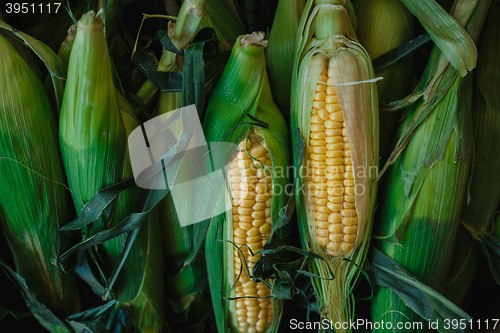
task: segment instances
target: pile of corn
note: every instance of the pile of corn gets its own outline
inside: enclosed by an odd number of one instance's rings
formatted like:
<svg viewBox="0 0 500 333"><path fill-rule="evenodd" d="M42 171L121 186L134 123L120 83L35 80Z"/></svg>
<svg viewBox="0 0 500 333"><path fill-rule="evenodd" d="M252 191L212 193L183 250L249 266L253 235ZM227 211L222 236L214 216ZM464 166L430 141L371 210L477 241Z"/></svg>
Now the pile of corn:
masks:
<svg viewBox="0 0 500 333"><path fill-rule="evenodd" d="M0 229L0 292L18 297L0 297L0 331L101 332L168 332L271 333L298 329L325 332L422 332L437 329L441 332L464 332L493 326L500 307L489 308L485 315L473 295L490 288L489 299L500 293L500 230L500 161L494 152L500 142L500 51L499 36L500 1L368 0L275 0L263 3L233 0L153 1L91 1L85 6L69 1L66 9L47 14L42 6L13 6L0 13ZM135 166L131 133L147 133L145 156L152 158L151 170L166 183L163 189L142 188ZM198 194L215 174L222 190L200 199ZM205 180L184 179L182 167L205 173ZM156 143L173 137L177 140L160 153ZM196 121L183 110L196 101ZM188 146L201 134L207 146ZM201 148L205 148L200 162L190 160ZM192 133L189 121L200 125L203 131ZM212 214L194 222L198 211ZM150 123L159 133L150 136ZM179 168L170 180L173 163ZM61 24L68 33L64 40Z"/></svg>

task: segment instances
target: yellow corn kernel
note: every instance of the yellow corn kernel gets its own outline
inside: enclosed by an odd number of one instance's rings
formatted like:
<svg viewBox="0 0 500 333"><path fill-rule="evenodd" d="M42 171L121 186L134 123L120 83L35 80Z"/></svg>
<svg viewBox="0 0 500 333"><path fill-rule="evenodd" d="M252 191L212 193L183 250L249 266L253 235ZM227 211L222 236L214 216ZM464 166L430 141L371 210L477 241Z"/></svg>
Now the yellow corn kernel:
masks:
<svg viewBox="0 0 500 333"><path fill-rule="evenodd" d="M272 167L268 149L262 137L252 132L247 139L243 140L235 156L237 163L232 164L232 169L228 170L228 176L231 180L231 188L233 195L233 242L240 248L244 255L250 271L261 256L256 253L262 249L272 230L270 205L272 194L272 180L263 169L260 162ZM235 280L239 277L235 285L236 297L243 298L235 302L237 323L241 332L264 332L269 326L273 320L271 299L261 299L270 295L270 289L262 283L257 283L249 279L240 254L235 248L234 260ZM316 150L319 161L326 160L322 148L325 144L312 147L318 147ZM324 99L325 93L318 92L316 97ZM314 120L322 124L324 120L318 117ZM327 136L318 135L316 139L322 139ZM248 169L249 161L253 162L252 166ZM258 161L253 161L248 154L249 154ZM248 248L254 253L253 257ZM260 299L248 297L260 297ZM247 146L245 151L245 141Z"/></svg>
<svg viewBox="0 0 500 333"><path fill-rule="evenodd" d="M314 96L314 108L321 106L322 110L311 117L311 124L309 136L309 149L308 162L315 172L308 173L308 203L311 221L316 227L316 240L319 245L325 247L325 252L333 256L344 255L353 249L357 234L357 213L355 205L354 180L352 169L351 153L348 141L347 132L344 125L344 117L334 85L321 88L325 84L318 84L317 91ZM321 82L335 83L334 79L328 72L328 63L323 70L321 77L327 80ZM326 191L328 200L323 196Z"/></svg>

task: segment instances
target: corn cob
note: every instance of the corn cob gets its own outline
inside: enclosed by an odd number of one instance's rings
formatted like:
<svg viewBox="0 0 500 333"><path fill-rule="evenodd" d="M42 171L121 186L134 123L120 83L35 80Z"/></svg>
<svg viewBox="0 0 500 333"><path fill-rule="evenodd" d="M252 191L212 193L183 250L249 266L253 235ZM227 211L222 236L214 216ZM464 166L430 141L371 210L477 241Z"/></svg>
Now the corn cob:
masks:
<svg viewBox="0 0 500 333"><path fill-rule="evenodd" d="M354 180L351 150L343 116L344 112L339 105L338 98L335 88L319 83L314 97L309 138L308 164L312 172L309 182L308 192L309 202L308 206L310 219L316 222L316 240L319 245L326 247L326 252L332 256L345 255L353 249L358 233L358 217L355 205ZM323 68L319 78L320 82L335 83L335 71L328 65Z"/></svg>
<svg viewBox="0 0 500 333"><path fill-rule="evenodd" d="M352 297L350 293L365 260L371 231L376 189L376 184L372 181L377 177L378 153L378 111L376 85L369 80L374 77L373 70L368 54L356 40L346 7L333 4L329 1L307 1L297 38L292 86L292 130L298 128L306 147L303 160L299 160L297 150L294 155L294 167L302 172L297 180L297 212L303 247L323 256L326 261L311 261L309 267L311 272L324 278L312 280L323 316L334 322L346 322L352 318ZM328 267L332 268L335 279L331 281Z"/></svg>
<svg viewBox="0 0 500 333"><path fill-rule="evenodd" d="M126 134L111 73L110 60L107 52L102 21L91 12L82 17L79 22L70 58L68 73L60 119L60 127L61 149L65 167L77 212L94 196L96 192L119 181L122 177L126 151ZM96 228L91 228L99 231L103 228L102 224ZM91 54L84 50L94 50Z"/></svg>
<svg viewBox="0 0 500 333"><path fill-rule="evenodd" d="M264 139L260 134L253 131L240 144L235 157L228 170L228 177L231 181L232 199L233 242L237 246L233 249L234 257L234 276L236 297L255 297L264 299L240 299L235 302L238 326L241 332L264 332L273 322L273 312L272 299L270 299L270 290L264 283L257 283L249 278L241 260L239 250L246 259L250 272L260 257L257 252L261 250L269 238L272 227L271 211L272 191L272 185L271 176L266 173L266 169L272 170L272 163L269 151ZM252 155L256 160L251 159ZM261 168L261 163L265 166Z"/></svg>
<svg viewBox="0 0 500 333"><path fill-rule="evenodd" d="M497 41L500 36L496 22L500 19L500 3L496 2L492 4L489 15L484 26L478 54L478 64L474 79L475 84L472 105L472 121L475 151L472 172L472 178L469 193L471 201L464 206L461 220L462 226L460 227L445 294L451 300L460 306L463 302L468 290L472 283L476 272L478 251L474 244L474 238L482 234L489 233L500 203L500 160L490 153L500 145L500 138L497 134L500 127L500 101L497 89L500 85L500 80L494 67L500 63L500 50Z"/></svg>
<svg viewBox="0 0 500 333"><path fill-rule="evenodd" d="M63 101L60 125L61 147L65 167L77 212L100 190L132 176L132 171L126 145L128 134L139 125L128 102L115 88L112 77L110 60L106 46L104 25L98 15L89 12L83 16L79 22L70 58L68 76ZM130 319L134 327L139 330L154 329L163 330L162 286L155 281L163 279L161 248L157 238L156 222L152 221L143 227L133 245L117 280L115 291L119 305L131 311ZM138 189L130 189L121 194L113 214L104 224L104 219L98 220L84 230L87 236L116 225L138 208L139 194ZM104 243L100 249L103 257L112 268L118 260L126 242L127 235L123 234ZM90 54L85 50L94 50Z"/></svg>
<svg viewBox="0 0 500 333"><path fill-rule="evenodd" d="M276 332L281 314L281 301L272 298L269 288L263 283L252 279L246 272L245 262L251 274L256 261L261 257L257 252L262 249L270 235L273 223L280 209L286 202L287 166L289 161L286 124L283 116L272 100L265 64L263 32L240 36L235 44L229 61L209 102L204 127L204 131L208 142L226 141L238 144L233 161L228 165L227 176L231 191L232 205L226 213L218 216L211 223L206 242L207 266L212 297L219 332ZM250 125L245 111L269 125L269 129ZM225 301L222 297L231 297L237 300ZM282 189L279 193L273 193L273 188ZM233 243L221 242L217 239L227 240Z"/></svg>
<svg viewBox="0 0 500 333"><path fill-rule="evenodd" d="M372 60L393 49L411 40L413 33L413 17L402 3L397 0L361 0L355 2L354 7L358 24L356 32L360 42L369 54ZM410 86L412 79L413 58L411 55L383 70L374 74L384 79L377 82L378 97L381 103L388 104L406 97L410 92ZM396 119L402 115L396 112L385 113L381 111L380 118L380 154L382 163L387 159L390 147L396 128Z"/></svg>
<svg viewBox="0 0 500 333"><path fill-rule="evenodd" d="M0 202L6 216L2 226L15 259L17 270L26 281L29 288L36 293L39 301L62 314L69 314L75 307L75 302L78 297L73 276L63 274L62 270L54 266L51 262L67 245L65 237L58 233L57 228L67 222L73 214L73 210L69 193L65 187L65 178L60 153L58 149L57 127L49 99L40 80L5 37L0 34L0 56L2 60L0 68Z"/></svg>
<svg viewBox="0 0 500 333"><path fill-rule="evenodd" d="M305 4L305 0L279 0L272 28L269 35L269 45L266 49L266 59L268 66L269 77L275 102L288 118L289 117L290 103L291 76L293 61L293 55L297 31Z"/></svg>
<svg viewBox="0 0 500 333"><path fill-rule="evenodd" d="M471 85L470 76L464 79L459 76L443 99L415 131L408 145L388 171L381 186L380 203L377 220L378 224L375 234L382 239L376 244L385 254L394 259L425 284L442 293L448 271L452 252L467 189L468 177L472 150L469 121L470 113ZM372 304L372 320L398 322L416 322L421 320L392 290L379 287L375 289ZM398 131L397 136L401 135L423 103L422 99L413 106ZM442 133L439 141L435 143L436 133ZM404 175L412 175L410 179L403 180ZM424 247L421 240L425 240Z"/></svg>
<svg viewBox="0 0 500 333"><path fill-rule="evenodd" d="M455 69L456 59L451 62L436 46L433 50L424 74L415 91L426 90L425 98L421 97L406 110L405 119L396 136L401 138L398 144L407 138L407 143L404 149L398 147L400 154L388 171L383 182L377 219L379 223L375 234L381 238L377 244L382 251L395 260L423 283L439 292L444 291L462 211L470 182L470 169L473 148L471 119L472 75L461 77L460 72ZM381 287L376 287L372 303L372 320L398 322L415 322L424 320L411 310L395 292ZM477 39L490 5L490 0L453 7L452 14L460 24L464 26L472 41ZM424 322L421 327L413 330L418 332L427 330ZM426 246L421 246L424 239ZM415 294L418 290L408 292Z"/></svg>

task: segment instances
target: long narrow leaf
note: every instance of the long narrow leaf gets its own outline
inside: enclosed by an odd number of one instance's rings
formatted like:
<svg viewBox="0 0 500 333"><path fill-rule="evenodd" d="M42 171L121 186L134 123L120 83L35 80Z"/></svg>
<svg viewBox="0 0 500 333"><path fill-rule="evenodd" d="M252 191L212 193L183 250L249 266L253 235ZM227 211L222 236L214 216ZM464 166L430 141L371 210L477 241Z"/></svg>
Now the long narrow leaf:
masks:
<svg viewBox="0 0 500 333"><path fill-rule="evenodd" d="M473 330L468 327L462 329L446 326L444 321L469 322L473 318L466 313L443 296L433 289L420 282L417 278L413 276L402 266L394 260L390 258L376 248L372 247L371 251L372 255L370 264L370 275L374 282L384 287L392 290L414 311L422 317L427 319L430 323L438 322L438 326L434 327L441 333L450 332L472 332Z"/></svg>
<svg viewBox="0 0 500 333"><path fill-rule="evenodd" d="M51 332L56 333L72 333L68 326L42 304L38 301L34 293L30 290L28 288L24 279L2 261L0 261L0 266L20 291L26 302L27 306L41 325Z"/></svg>
<svg viewBox="0 0 500 333"><path fill-rule="evenodd" d="M60 109L62 101L64 87L63 80L66 75L65 67L62 61L48 46L32 37L12 27L0 19L0 29L6 30L14 36L22 40L27 46L31 48L44 63L51 75L52 83L53 83L57 106L58 111Z"/></svg>
<svg viewBox="0 0 500 333"><path fill-rule="evenodd" d="M434 0L401 0L406 6L420 21L438 47L446 58L460 74L461 76L465 76L468 72L475 68L477 60L477 53L474 42L463 27L468 22L459 22L452 16ZM467 0L461 0L458 2L468 2L469 4L465 11L473 11L478 2ZM456 14L455 17L460 17Z"/></svg>
<svg viewBox="0 0 500 333"><path fill-rule="evenodd" d="M425 33L402 45L378 57L373 60L373 65L375 72L381 71L387 68L396 63L403 58L411 54L430 41L432 40L429 34Z"/></svg>

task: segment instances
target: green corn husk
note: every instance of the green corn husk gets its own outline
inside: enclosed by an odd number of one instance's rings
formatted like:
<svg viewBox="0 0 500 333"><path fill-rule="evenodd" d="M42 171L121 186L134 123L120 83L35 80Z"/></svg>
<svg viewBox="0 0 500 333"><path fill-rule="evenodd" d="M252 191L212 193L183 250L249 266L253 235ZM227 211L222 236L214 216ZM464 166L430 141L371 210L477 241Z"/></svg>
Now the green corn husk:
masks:
<svg viewBox="0 0 500 333"><path fill-rule="evenodd" d="M272 170L282 170L282 172L272 172L272 185L284 190L289 182L286 170L290 160L288 140L289 135L284 117L272 100L265 62L263 32L239 37L235 44L230 58L209 102L203 127L207 142L229 142L238 144L249 135L250 128L262 136L269 150L272 162ZM212 220L206 239L205 248L209 281L218 332L240 332L237 324L235 300L225 300L226 297L235 297L235 290L231 288L235 282L234 275L233 244L219 240L233 241L232 208L228 207L228 211ZM279 210L287 203L287 192L283 190L278 193L274 192L271 204L271 212L272 224L276 221ZM265 332L277 332L282 310L282 301L273 298L272 305L274 315L272 322ZM269 128L249 125L252 121L245 112L268 124Z"/></svg>
<svg viewBox="0 0 500 333"><path fill-rule="evenodd" d="M182 93L171 92L167 92L161 91L159 97L158 103L155 112L156 115L161 115L179 108L181 105L182 97ZM182 71L177 64L177 60L178 56L171 52L164 50L163 51L158 68L158 71L179 72Z"/></svg>
<svg viewBox="0 0 500 333"><path fill-rule="evenodd" d="M169 92L162 92L160 94L158 104L155 110L155 114L159 115L179 108L181 104L181 93ZM164 49L156 70L163 72L179 72L181 71L179 62L182 61L182 57ZM142 101L147 106L155 96L158 90L158 88L153 82L147 79L136 94Z"/></svg>
<svg viewBox="0 0 500 333"><path fill-rule="evenodd" d="M455 0L450 13L454 12L455 14L451 15L434 0L401 0L405 6L419 21L443 55L463 77L470 71L475 68L477 60L477 54L474 42L464 28L472 13L467 9L478 5L478 1L460 0Z"/></svg>
<svg viewBox="0 0 500 333"><path fill-rule="evenodd" d="M460 215L467 193L473 145L471 123L472 75L461 78L435 47L420 84L415 90L422 89L422 84L432 81L434 90L427 96L427 103L421 98L407 110L405 120L399 129L396 137L401 137L417 115L431 111L412 134L406 147L388 170L382 185L376 235L381 238L376 244L383 252L398 262L423 283L439 292L443 292L450 264L458 228L460 224ZM377 286L372 303L372 320L381 320L395 322L415 322L423 320L415 313L391 290ZM469 22L465 21L471 36L476 36L481 28L481 10L475 15L475 5L466 9L474 14ZM485 2L476 7L484 11L489 5ZM424 323L423 332L428 326Z"/></svg>
<svg viewBox="0 0 500 333"><path fill-rule="evenodd" d="M57 56L62 60L62 64L64 67L64 73L66 73L68 67L71 50L74 42L74 38L76 33L76 26L72 25L68 30L68 34L66 38L61 45L58 51ZM50 74L48 74L45 80L44 84L46 91L50 94L54 94L54 87L52 82L52 78ZM61 80L63 87L65 83L64 80Z"/></svg>
<svg viewBox="0 0 500 333"><path fill-rule="evenodd" d="M204 332L206 319L211 313L211 308L204 256L197 256L193 261L186 265L186 261L194 248L196 234L192 228L181 226L171 192L158 205L159 216L161 223L161 234L166 267L170 268L165 275L165 283L166 313L166 318L170 328L176 332ZM164 113L174 110L180 106L180 99L176 108L163 107ZM161 92L160 98L165 93ZM161 101L158 105L160 110ZM167 99L163 100L168 103Z"/></svg>
<svg viewBox="0 0 500 333"><path fill-rule="evenodd" d="M465 78L458 78L440 103L415 131L408 145L395 162L388 170L382 182L377 213L377 227L374 233L382 239L376 245L387 255L398 262L422 282L441 293L445 283L455 239L460 220L460 214L467 192L468 176L472 152L472 147L470 122L471 79L470 75ZM421 320L392 290L376 287L372 303L372 319L396 322L416 322ZM423 103L422 99L412 107L398 132L397 137L403 132Z"/></svg>
<svg viewBox="0 0 500 333"><path fill-rule="evenodd" d="M0 75L0 202L5 214L5 219L1 224L14 256L17 270L25 280L30 290L36 292L38 300L50 308L62 314L70 314L75 308L78 296L73 276L64 274L61 269L51 263L51 259L59 255L68 243L67 239L56 229L72 219L73 209L66 183L58 142L56 123L49 99L40 80L5 37L0 34L0 56L1 60Z"/></svg>
<svg viewBox="0 0 500 333"><path fill-rule="evenodd" d="M164 286L163 282L164 270L160 221L159 215L155 211L146 224L142 226L133 245L117 280L115 291L118 295L119 305L131 311L130 320L137 330L152 332L161 332L164 326L163 293ZM139 190L129 190L122 193L119 198L116 210L110 224L111 228L134 212L135 204L140 201ZM116 92L127 137L139 124L130 105L124 96ZM126 233L107 241L103 246L111 264L116 265L127 239ZM134 177L127 148L122 179Z"/></svg>
<svg viewBox="0 0 500 333"><path fill-rule="evenodd" d="M354 3L354 8L358 24L356 32L358 39L370 56L372 60L393 49L411 40L413 36L413 17L402 3L396 0L359 0ZM408 57L403 60L392 65L386 69L380 72L376 72L376 75L385 78L377 83L377 88L379 95L379 101L386 104L404 97L409 93L410 85L412 78L412 69L413 61L412 57Z"/></svg>
<svg viewBox="0 0 500 333"><path fill-rule="evenodd" d="M177 332L204 332L206 328L205 320L211 313L211 306L206 271L205 258L201 255L187 265L184 264L192 249L194 242L191 228L181 227L171 193L158 205L165 260L165 266L171 267L165 275L165 296L173 311L168 311L168 305L166 315L169 327Z"/></svg>
<svg viewBox="0 0 500 333"><path fill-rule="evenodd" d="M404 121L398 131L396 148L389 159L396 161L384 176L377 214L377 246L387 255L398 262L420 281L438 292L443 292L460 223L460 215L467 196L473 148L471 119L472 75L462 76L448 60L447 56L435 46L423 76L415 91L425 91L425 99L421 97L407 109ZM392 290L377 286L372 301L371 321L410 322L422 322L422 328L415 328L412 332L426 331L429 327L424 321L429 318L421 318ZM492 1L472 3L465 1L457 4L451 13L466 29L472 41L477 39ZM421 291L408 289L408 294L415 296Z"/></svg>
<svg viewBox="0 0 500 333"><path fill-rule="evenodd" d="M197 0L192 3L187 1L182 4L176 23L170 21L168 24L169 36L173 44L178 50L183 51L189 44L196 35L201 27L205 16L205 0ZM157 68L158 71L173 72L177 72L181 71L183 58L167 50L163 50L162 55ZM160 101L156 113L161 114L180 108L181 93L161 92ZM142 100L144 104L148 104L158 91L158 87L148 79L135 94Z"/></svg>
<svg viewBox="0 0 500 333"><path fill-rule="evenodd" d="M70 59L66 84L60 118L60 127L61 149L68 179L77 211L78 213L86 202L91 200L97 191L114 184L122 178L126 151L126 131L123 121L115 88L112 77L109 57L107 53L102 21L91 12L82 17L79 22ZM91 230L102 230L103 225Z"/></svg>
<svg viewBox="0 0 500 333"><path fill-rule="evenodd" d="M245 34L246 30L241 17L241 12L236 1L234 0L208 0L205 5L205 15L202 22L201 27L213 27L218 38L223 43L234 44L238 36ZM228 45L226 46L221 46L223 51L231 51L232 45Z"/></svg>
<svg viewBox="0 0 500 333"><path fill-rule="evenodd" d="M500 129L500 97L498 93L500 86L500 79L498 75L500 68L496 69L500 63L500 48L497 41L500 36L497 22L500 18L500 3L496 2L492 6L483 30L482 37L479 47L479 54L477 68L474 79L474 90L472 104L472 121L475 151L471 183L469 192L470 202L464 206L461 220L462 226L460 227L445 294L451 300L459 306L463 303L465 297L473 281L477 265L478 248L474 244L475 237L489 233L500 204L500 160L492 153L500 144L498 133Z"/></svg>
<svg viewBox="0 0 500 333"><path fill-rule="evenodd" d="M162 114L175 110L181 107L182 97L182 93L168 92L162 92L164 91L160 92L159 98L156 110L155 109L155 114L159 115Z"/></svg>
<svg viewBox="0 0 500 333"><path fill-rule="evenodd" d="M173 34L170 37L172 42L177 49L183 51L196 34L203 19L205 12L205 0L194 0L192 1L184 1L179 12L176 23L169 22L169 31L173 30Z"/></svg>
<svg viewBox="0 0 500 333"><path fill-rule="evenodd" d="M295 40L300 21L305 4L305 0L279 0L275 16L269 36L269 43L266 49L266 57L268 73L271 86L276 103L288 118L289 117L290 103L290 96L293 60L293 54L295 46Z"/></svg>
<svg viewBox="0 0 500 333"><path fill-rule="evenodd" d="M359 217L358 232L354 248L344 256L330 256L325 249L318 244L314 235L315 229L314 223L309 224L307 192L303 189L308 183L302 171L296 185L297 213L300 233L303 248L323 256L325 262L317 260L309 262L309 271L325 279L312 278L312 281L322 316L335 323L352 321L354 314L354 300L352 289L360 275L367 253L371 233L377 186L376 182L371 182L377 177L373 170L378 164L378 106L376 84L369 80L375 77L369 56L356 39L351 19L350 2L348 0L345 6L333 5L342 1L310 1L306 5L298 32L293 71L291 110L291 131L298 130L305 145L303 159L299 160L297 148L301 145L293 134L294 164L296 170L307 169L306 163L308 152L312 105L319 76L328 61L335 64L339 85L335 85L343 113L347 131L353 156L352 163L356 186L362 186L365 194L355 193L356 210ZM341 85L345 83L364 81L364 83ZM332 269L335 278L331 281L331 275L328 268Z"/></svg>
<svg viewBox="0 0 500 333"><path fill-rule="evenodd" d="M159 217L157 212L153 212L150 218L142 227L131 249L128 257L121 271L115 290L118 295L118 302L120 306L130 312L130 316L127 320L134 326L134 331L143 332L163 332L167 324L164 320L164 265L161 245L162 243L160 223ZM125 241L125 237L117 237L122 243L115 247L121 250ZM110 246L105 246L109 253Z"/></svg>
<svg viewBox="0 0 500 333"><path fill-rule="evenodd" d="M133 175L127 148L127 137L139 124L128 102L116 89L113 83L110 60L106 46L104 26L100 18L89 12L79 22L70 58L68 74L61 113L60 126L61 147L68 180L78 212L98 191ZM131 311L130 320L137 330L161 331L163 327L163 284L156 282L163 279L163 264L158 225L153 218L149 223L142 227L119 274L114 290L118 301L118 305ZM138 209L137 205L140 193L138 189L130 189L121 194L112 216L98 220L85 229L86 236L90 236L97 232L113 227ZM125 233L102 244L102 256L112 269L117 262L123 250L127 237ZM86 50L94 50L89 54Z"/></svg>
<svg viewBox="0 0 500 333"><path fill-rule="evenodd" d="M56 14L55 10L57 6L54 2L50 4L50 11L46 1L45 3L46 7L41 10L39 6L33 11L30 3L28 12L21 15L6 14L7 18L10 24L20 30L38 40L42 41L53 50L57 50L67 35L66 29L73 23L70 15L68 15L65 9L65 4L61 4ZM86 2L76 1L71 0L66 4L69 6L74 17L79 17L85 12ZM34 6L38 6L41 2L37 2Z"/></svg>
<svg viewBox="0 0 500 333"><path fill-rule="evenodd" d="M67 69L69 62L69 60L74 41L77 27L73 24L68 30L68 34L66 38L61 45L59 49L57 54L62 61L66 68Z"/></svg>
<svg viewBox="0 0 500 333"><path fill-rule="evenodd" d="M208 294L206 278L203 284L203 276L206 272L204 260L200 259L182 268L180 272L176 269L169 271L165 277L165 295L167 302L174 311L169 311L168 305L166 315L171 329L178 331L185 331L196 332L195 327L202 330L204 319L210 312L209 301L206 296L202 302L203 295L200 291L205 290ZM166 266L172 265L172 261L180 266L190 253L191 232L180 226L176 213L171 194L169 194L160 203L158 207L162 236L162 240ZM155 117L177 109L181 107L182 97L181 93L161 91L154 113ZM158 71L180 72L181 57L164 49L158 67ZM207 19L204 15L202 22L196 23L196 28L203 27ZM189 37L189 41L194 37L198 30L191 30L193 34ZM184 2L183 7L189 5Z"/></svg>
<svg viewBox="0 0 500 333"><path fill-rule="evenodd" d="M368 53L372 60L393 49L411 40L413 36L413 17L402 3L398 0L357 0L354 5L358 26L356 31L359 41ZM412 79L413 57L410 55L382 71L374 73L378 77L383 77L383 80L377 82L377 89L380 102L386 104L402 99L410 93L410 86ZM396 120L402 115L398 112L382 113L380 115L380 154L382 163L387 158L396 128Z"/></svg>
<svg viewBox="0 0 500 333"><path fill-rule="evenodd" d="M173 310L166 313L171 329L178 331L204 330L203 322L205 317L210 313L209 301L206 299L208 294L206 278L203 284L203 276L206 272L204 260L199 259L182 268L180 272L174 269L165 275L165 296L168 302L167 309L172 308ZM190 241L192 236L185 228L181 228L176 215L171 195L170 194L160 202L158 207L166 266L173 261L178 265L185 260L191 250L186 243ZM220 23L220 12L213 12L215 21L209 19L207 15L203 16L201 21L191 17L190 11L186 9L191 5L187 2L183 2L177 23L169 26L177 33L182 31L184 41L182 45L175 39L180 35L169 35L177 48L184 49L194 37L200 27L209 26L214 27L219 35L217 28L214 23ZM166 92L160 91L158 102L154 112L155 116L161 115L179 108L181 105L182 93ZM180 72L182 57L164 49L158 65L157 71ZM149 79L137 94L146 105L156 93L157 88ZM206 12L214 7L209 5L204 9L205 1L200 1L198 6L202 8L197 11ZM179 30L183 23L191 25L190 29Z"/></svg>

